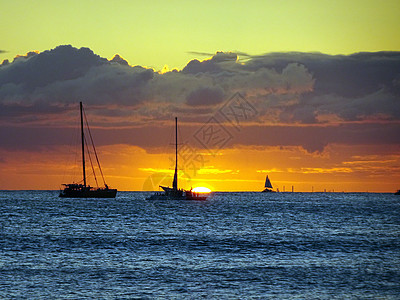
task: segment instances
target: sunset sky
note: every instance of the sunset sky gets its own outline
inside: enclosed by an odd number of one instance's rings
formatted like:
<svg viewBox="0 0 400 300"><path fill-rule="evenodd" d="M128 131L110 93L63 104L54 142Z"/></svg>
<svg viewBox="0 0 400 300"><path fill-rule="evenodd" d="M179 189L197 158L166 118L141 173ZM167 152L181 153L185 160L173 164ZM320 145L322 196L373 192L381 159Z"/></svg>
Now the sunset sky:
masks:
<svg viewBox="0 0 400 300"><path fill-rule="evenodd" d="M179 144L180 185L184 188L203 186L219 191L261 191L266 175L270 176L274 189L300 191L393 192L400 187L400 1L207 1L1 1L0 12L0 189L59 189L61 184L80 180L79 162L79 101L83 101L107 183L120 190L157 190L159 184L171 184L173 171L174 116L179 120Z"/></svg>

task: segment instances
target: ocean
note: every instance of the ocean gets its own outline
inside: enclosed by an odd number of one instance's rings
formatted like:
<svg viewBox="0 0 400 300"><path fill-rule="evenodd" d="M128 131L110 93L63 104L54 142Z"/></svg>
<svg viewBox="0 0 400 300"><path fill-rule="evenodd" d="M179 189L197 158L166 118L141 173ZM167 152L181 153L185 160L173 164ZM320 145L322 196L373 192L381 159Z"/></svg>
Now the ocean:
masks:
<svg viewBox="0 0 400 300"><path fill-rule="evenodd" d="M400 197L391 194L355 193L216 193L207 201L148 201L146 192L119 192L116 199L67 199L58 197L58 191L0 191L0 299L271 299L400 299Z"/></svg>

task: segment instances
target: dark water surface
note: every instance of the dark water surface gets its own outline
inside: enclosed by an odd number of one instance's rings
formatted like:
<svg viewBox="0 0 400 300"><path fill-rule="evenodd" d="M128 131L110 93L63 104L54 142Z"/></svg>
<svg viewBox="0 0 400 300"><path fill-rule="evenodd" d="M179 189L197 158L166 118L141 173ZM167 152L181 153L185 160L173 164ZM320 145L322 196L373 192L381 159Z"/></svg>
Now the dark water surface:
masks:
<svg viewBox="0 0 400 300"><path fill-rule="evenodd" d="M205 202L185 201L145 201L148 193L132 192L119 192L116 199L72 199L58 198L58 191L0 191L0 298L56 299L126 299L181 298L256 299L400 299L400 197L389 194L313 193L217 193Z"/></svg>

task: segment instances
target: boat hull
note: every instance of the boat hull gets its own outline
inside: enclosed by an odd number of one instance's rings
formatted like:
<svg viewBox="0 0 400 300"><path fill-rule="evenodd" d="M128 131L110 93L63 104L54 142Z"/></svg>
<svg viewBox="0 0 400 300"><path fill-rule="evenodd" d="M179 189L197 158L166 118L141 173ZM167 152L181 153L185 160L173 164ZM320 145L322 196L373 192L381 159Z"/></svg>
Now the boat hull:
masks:
<svg viewBox="0 0 400 300"><path fill-rule="evenodd" d="M263 190L262 193L275 193L275 191L267 188Z"/></svg>
<svg viewBox="0 0 400 300"><path fill-rule="evenodd" d="M145 199L148 200L207 200L208 196L208 195L203 194L193 193L189 191L185 191L179 190L179 192L171 193L167 191L163 193L158 192L154 194L147 198Z"/></svg>
<svg viewBox="0 0 400 300"><path fill-rule="evenodd" d="M65 190L61 191L59 197L68 198L115 198L117 193L117 189L97 189L93 190Z"/></svg>
<svg viewBox="0 0 400 300"><path fill-rule="evenodd" d="M186 200L206 200L208 198L208 194L195 193L191 191L186 191Z"/></svg>

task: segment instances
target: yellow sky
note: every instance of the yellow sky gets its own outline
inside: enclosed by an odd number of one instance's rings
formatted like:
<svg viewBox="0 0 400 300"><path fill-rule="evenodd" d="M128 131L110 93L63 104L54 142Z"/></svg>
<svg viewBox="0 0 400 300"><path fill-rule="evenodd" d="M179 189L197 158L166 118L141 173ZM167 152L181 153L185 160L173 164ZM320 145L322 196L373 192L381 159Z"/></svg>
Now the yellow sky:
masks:
<svg viewBox="0 0 400 300"><path fill-rule="evenodd" d="M283 1L114 1L99 1L77 0L64 1L44 0L39 1L27 0L1 1L0 36L1 36L0 59L12 59L18 54L23 54L32 50L44 51L62 44L70 44L76 47L88 47L101 56L109 58L118 53L133 65L143 65L152 67L158 70L167 64L171 68L181 68L191 59L195 58L191 51L211 53L218 51L238 51L253 54L260 54L276 51L316 51L331 54L345 54L363 51L400 50L400 39L398 33L400 26L400 2L396 0L378 1L374 0L302 1L291 0Z"/></svg>
<svg viewBox="0 0 400 300"><path fill-rule="evenodd" d="M97 55L110 59L118 53L132 65L145 66L160 70L165 66L181 69L192 59L206 59L218 51L245 53L255 55L273 52L320 52L328 54L347 54L364 51L400 51L400 0L347 0L329 1L325 0L247 1L103 1L75 0L65 1L43 0L0 1L0 62L5 59L12 61L14 57L35 50L42 52L67 43L77 48L88 47ZM296 191L357 191L390 192L398 189L400 156L396 142L377 150L371 144L365 145L360 142L354 145L330 143L323 152L307 151L299 146L276 147L268 146L256 147L231 145L220 150L215 157L202 152L206 162L194 170L180 162L182 188L202 186L221 191L262 191L266 173L270 176L274 189L289 191L293 185ZM172 166L173 149L155 153L147 152L151 147L140 147L136 140L133 146L118 144L99 147L100 157L108 183L120 190L144 190L157 189L158 183L169 184L172 180ZM57 189L61 183L72 181L69 174L73 171L79 175L79 170L68 170L71 164L69 149L50 147L27 152L21 144L19 149L0 150L0 189ZM173 82L175 75L172 71L167 77ZM160 90L167 88L161 84ZM142 139L148 138L144 133Z"/></svg>

